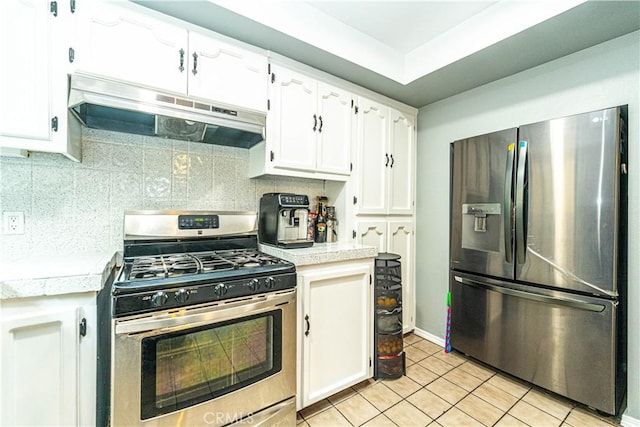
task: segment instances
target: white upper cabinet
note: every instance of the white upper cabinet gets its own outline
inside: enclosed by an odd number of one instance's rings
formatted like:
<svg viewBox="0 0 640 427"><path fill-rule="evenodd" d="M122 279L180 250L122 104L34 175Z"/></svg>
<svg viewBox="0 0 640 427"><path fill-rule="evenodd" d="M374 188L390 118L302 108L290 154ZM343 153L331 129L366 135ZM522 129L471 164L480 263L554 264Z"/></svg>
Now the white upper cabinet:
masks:
<svg viewBox="0 0 640 427"><path fill-rule="evenodd" d="M76 70L143 85L160 88L173 92L187 94L187 75L189 71L188 31L165 23L126 8L104 2L81 2L78 8L79 30L79 38L76 50Z"/></svg>
<svg viewBox="0 0 640 427"><path fill-rule="evenodd" d="M267 111L267 104L268 62L266 56L249 51L219 40L190 31L189 36L189 71L188 90L189 94L201 98L209 99L232 106L240 106L260 111Z"/></svg>
<svg viewBox="0 0 640 427"><path fill-rule="evenodd" d="M316 163L316 131L319 125L316 111L317 89L316 81L302 74L272 65L272 81L269 92L270 108L267 118L267 140L271 146L269 156L274 167L306 171L314 171Z"/></svg>
<svg viewBox="0 0 640 427"><path fill-rule="evenodd" d="M413 211L415 176L415 128L413 119L402 113L390 108L390 138L389 151L390 161L388 171L388 212L394 214L411 214Z"/></svg>
<svg viewBox="0 0 640 427"><path fill-rule="evenodd" d="M2 76L0 80L1 99L0 104L0 131L4 135L35 138L44 140L49 138L51 130L49 96L51 88L50 56L52 28L54 18L49 10L49 5L37 0L31 1L9 0L3 4L3 11L0 17L0 53L3 63L1 70Z"/></svg>
<svg viewBox="0 0 640 427"><path fill-rule="evenodd" d="M318 171L336 174L349 175L351 168L351 153L353 108L353 99L351 93L319 81L318 86L317 110L319 125L317 132L317 162L316 167Z"/></svg>
<svg viewBox="0 0 640 427"><path fill-rule="evenodd" d="M210 36L167 23L134 10L131 4L127 7L101 2L82 2L79 30L81 36L76 54L76 70L80 71L208 100L223 107L236 106L261 111L267 110L267 56L224 41L221 37Z"/></svg>
<svg viewBox="0 0 640 427"><path fill-rule="evenodd" d="M264 174L287 175L323 179L346 180L351 172L351 159L353 108L353 98L351 93L303 74L271 63L271 77L269 85L269 95L270 107L267 117L267 136L265 144L252 150L252 177Z"/></svg>
<svg viewBox="0 0 640 427"><path fill-rule="evenodd" d="M359 174L359 192L356 203L356 212L361 213L386 213L387 209L386 199L387 191L387 173L389 162L389 154L388 150L389 140L389 107L361 98L358 105L359 110L357 114L358 163L357 167Z"/></svg>
<svg viewBox="0 0 640 427"><path fill-rule="evenodd" d="M0 53L3 63L0 69L0 148L61 153L78 161L82 155L79 140L73 140L69 138L66 102L67 92L67 69L69 62L71 15L69 4L62 2L54 4L37 0L7 0L2 3L2 12L0 16Z"/></svg>
<svg viewBox="0 0 640 427"><path fill-rule="evenodd" d="M361 97L358 104L357 124L358 156L359 189L356 198L356 214L412 214L415 177L415 132L414 119L389 107Z"/></svg>

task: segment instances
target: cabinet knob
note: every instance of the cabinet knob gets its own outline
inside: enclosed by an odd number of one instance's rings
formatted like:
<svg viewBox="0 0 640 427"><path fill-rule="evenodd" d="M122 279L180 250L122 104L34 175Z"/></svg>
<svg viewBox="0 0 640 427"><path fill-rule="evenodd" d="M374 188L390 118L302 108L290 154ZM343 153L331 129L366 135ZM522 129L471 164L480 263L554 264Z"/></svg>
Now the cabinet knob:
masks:
<svg viewBox="0 0 640 427"><path fill-rule="evenodd" d="M386 160L385 167L388 167L389 165L389 159L390 161L388 153L385 153Z"/></svg>
<svg viewBox="0 0 640 427"><path fill-rule="evenodd" d="M318 131L318 132L322 132L323 123L322 116L319 116L319 120L320 124Z"/></svg>
<svg viewBox="0 0 640 427"><path fill-rule="evenodd" d="M317 118L316 114L313 115L314 122L313 129L312 129L315 133L317 126Z"/></svg>

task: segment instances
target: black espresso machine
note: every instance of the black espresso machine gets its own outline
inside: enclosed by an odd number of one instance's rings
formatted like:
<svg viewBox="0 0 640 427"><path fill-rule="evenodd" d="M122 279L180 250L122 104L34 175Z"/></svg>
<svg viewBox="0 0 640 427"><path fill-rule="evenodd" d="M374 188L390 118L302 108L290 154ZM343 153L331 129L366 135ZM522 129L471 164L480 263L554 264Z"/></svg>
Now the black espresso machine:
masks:
<svg viewBox="0 0 640 427"><path fill-rule="evenodd" d="M260 200L258 232L260 243L268 244L288 248L299 248L310 247L314 243L308 232L309 224L309 199L307 195L284 193L265 193Z"/></svg>

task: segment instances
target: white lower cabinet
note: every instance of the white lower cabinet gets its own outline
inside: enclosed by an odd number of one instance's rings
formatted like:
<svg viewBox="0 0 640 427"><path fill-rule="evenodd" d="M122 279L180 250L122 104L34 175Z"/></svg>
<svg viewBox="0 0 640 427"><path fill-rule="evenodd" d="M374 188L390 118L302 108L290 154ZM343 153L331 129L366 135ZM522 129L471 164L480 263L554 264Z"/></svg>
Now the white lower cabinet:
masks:
<svg viewBox="0 0 640 427"><path fill-rule="evenodd" d="M395 219L391 220L383 219L361 220L356 221L356 243L377 247L379 253L384 252L394 253L400 255L402 280L403 308L403 332L409 332L415 328L415 271L414 267L415 257L415 246L414 227L412 219Z"/></svg>
<svg viewBox="0 0 640 427"><path fill-rule="evenodd" d="M60 426L95 425L96 351L96 293L0 300L1 312L0 341L2 345L0 369L1 410L0 425Z"/></svg>
<svg viewBox="0 0 640 427"><path fill-rule="evenodd" d="M301 409L372 376L372 289L373 259L298 267L298 314L299 318L298 337L298 371L297 410Z"/></svg>

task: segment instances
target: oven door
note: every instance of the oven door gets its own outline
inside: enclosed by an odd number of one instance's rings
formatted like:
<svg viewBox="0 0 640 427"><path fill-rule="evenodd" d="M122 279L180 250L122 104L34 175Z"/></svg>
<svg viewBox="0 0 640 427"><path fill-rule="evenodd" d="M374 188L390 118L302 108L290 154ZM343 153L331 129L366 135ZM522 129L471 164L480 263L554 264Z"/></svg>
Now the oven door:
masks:
<svg viewBox="0 0 640 427"><path fill-rule="evenodd" d="M178 425L222 425L235 422L279 403L295 395L296 362L295 288L290 291L269 294L217 304L202 305L187 309L158 312L142 317L114 320L114 335L112 365L111 425L173 426Z"/></svg>

